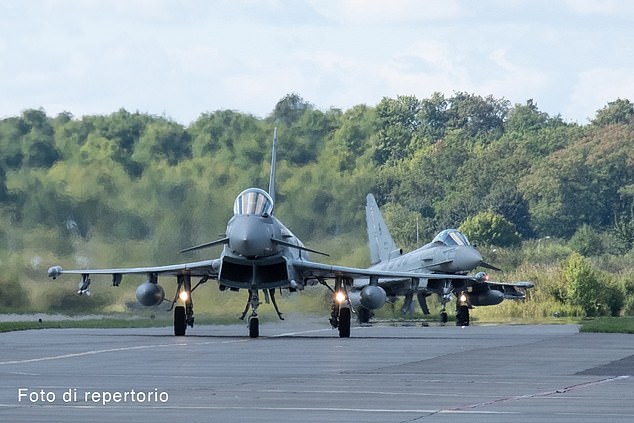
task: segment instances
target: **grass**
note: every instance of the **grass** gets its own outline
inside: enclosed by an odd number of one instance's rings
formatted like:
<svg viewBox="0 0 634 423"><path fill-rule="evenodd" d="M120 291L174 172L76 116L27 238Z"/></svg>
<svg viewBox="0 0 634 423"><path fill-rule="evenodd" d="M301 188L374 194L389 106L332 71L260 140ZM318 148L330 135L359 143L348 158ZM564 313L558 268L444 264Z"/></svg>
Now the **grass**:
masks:
<svg viewBox="0 0 634 423"><path fill-rule="evenodd" d="M112 328L135 328L168 327L172 325L171 319L137 319L105 318L103 319L75 320L35 321L0 322L0 333L4 332L39 329L93 328L101 329ZM603 318L584 319L579 322L581 332L606 333L617 333L634 334L634 317L601 317ZM199 324L227 324L237 322L234 316L225 318L198 317L196 323ZM515 321L512 323L528 323Z"/></svg>
<svg viewBox="0 0 634 423"><path fill-rule="evenodd" d="M634 334L634 317L599 317L601 318L585 319L579 322L581 332L619 333Z"/></svg>
<svg viewBox="0 0 634 423"><path fill-rule="evenodd" d="M83 328L123 328L146 327L158 327L169 326L172 322L160 320L138 320L116 319L92 319L90 320L69 320L47 321L40 322L36 321L0 322L0 332L5 332L25 330L42 329Z"/></svg>
<svg viewBox="0 0 634 423"><path fill-rule="evenodd" d="M0 322L0 333L5 332L41 329L91 328L98 329L129 328L171 327L173 324L172 318L170 314L166 314L165 317L157 318L139 318L138 316L120 317L109 317L90 319L72 319L57 320ZM240 322L235 316L216 316L196 315L196 325L209 324L228 324Z"/></svg>

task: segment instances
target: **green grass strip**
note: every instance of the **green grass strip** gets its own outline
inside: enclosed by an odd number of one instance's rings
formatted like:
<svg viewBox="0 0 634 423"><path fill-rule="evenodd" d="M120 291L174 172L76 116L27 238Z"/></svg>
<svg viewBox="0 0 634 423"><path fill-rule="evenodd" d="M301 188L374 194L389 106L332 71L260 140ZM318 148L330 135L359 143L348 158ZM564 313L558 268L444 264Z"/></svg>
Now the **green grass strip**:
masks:
<svg viewBox="0 0 634 423"><path fill-rule="evenodd" d="M586 319L579 322L581 332L613 333L617 333L634 334L634 317L600 317L602 318Z"/></svg>

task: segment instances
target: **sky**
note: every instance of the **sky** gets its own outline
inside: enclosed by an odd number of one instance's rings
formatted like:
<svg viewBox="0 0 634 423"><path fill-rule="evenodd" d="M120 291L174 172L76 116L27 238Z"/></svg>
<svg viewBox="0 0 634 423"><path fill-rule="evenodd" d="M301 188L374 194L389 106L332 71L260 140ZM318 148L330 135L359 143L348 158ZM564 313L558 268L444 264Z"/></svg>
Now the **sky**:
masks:
<svg viewBox="0 0 634 423"><path fill-rule="evenodd" d="M112 113L122 109L166 117L187 126L204 113L229 109L263 118L271 114L278 100L293 92L322 111L335 108L345 111L358 104L375 106L385 97L413 95L422 100L439 91L449 98L459 91L506 100L521 105L531 98L540 110L569 122L588 123L600 108L619 98L634 101L634 1L601 0L146 0L1 0L0 5L0 119L19 115L24 109L43 108L50 117L66 111L76 117Z"/></svg>

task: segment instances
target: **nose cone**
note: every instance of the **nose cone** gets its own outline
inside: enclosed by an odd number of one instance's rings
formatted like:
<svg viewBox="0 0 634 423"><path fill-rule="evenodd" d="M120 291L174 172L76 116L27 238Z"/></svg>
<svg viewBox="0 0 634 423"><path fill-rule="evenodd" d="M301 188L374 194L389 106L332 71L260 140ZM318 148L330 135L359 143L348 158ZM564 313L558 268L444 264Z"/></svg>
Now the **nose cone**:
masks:
<svg viewBox="0 0 634 423"><path fill-rule="evenodd" d="M453 264L457 271L469 271L475 269L482 261L482 256L475 248L471 247L460 247L455 253Z"/></svg>
<svg viewBox="0 0 634 423"><path fill-rule="evenodd" d="M232 251L237 254L246 257L260 257L269 255L274 252L274 246L271 240L272 236L272 225L263 218L258 216L248 215L236 216L228 229L227 234L229 241L229 246Z"/></svg>

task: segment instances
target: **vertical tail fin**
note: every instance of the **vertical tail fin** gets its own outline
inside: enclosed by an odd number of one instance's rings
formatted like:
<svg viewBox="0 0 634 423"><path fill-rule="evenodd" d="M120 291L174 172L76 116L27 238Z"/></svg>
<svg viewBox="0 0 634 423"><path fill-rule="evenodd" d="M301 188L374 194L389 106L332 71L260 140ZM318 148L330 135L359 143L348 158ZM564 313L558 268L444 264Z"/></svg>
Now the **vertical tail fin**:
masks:
<svg viewBox="0 0 634 423"><path fill-rule="evenodd" d="M396 245L387 227L374 197L371 193L366 196L366 218L370 256L372 264L376 264L390 259L399 256L402 252Z"/></svg>
<svg viewBox="0 0 634 423"><path fill-rule="evenodd" d="M275 189L276 167L276 159L277 137L277 127L275 127L274 130L272 151L271 164L270 176L268 193L273 201L274 206L275 204Z"/></svg>

